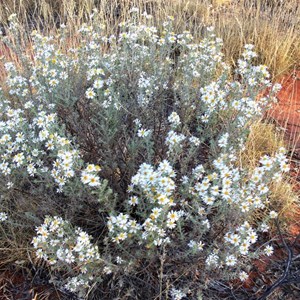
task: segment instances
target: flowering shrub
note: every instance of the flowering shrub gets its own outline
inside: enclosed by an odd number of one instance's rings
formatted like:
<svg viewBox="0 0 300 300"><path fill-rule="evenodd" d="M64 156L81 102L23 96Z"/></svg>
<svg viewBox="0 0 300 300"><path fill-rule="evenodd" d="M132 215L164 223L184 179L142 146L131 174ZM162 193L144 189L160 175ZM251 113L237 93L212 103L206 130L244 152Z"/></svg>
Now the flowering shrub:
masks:
<svg viewBox="0 0 300 300"><path fill-rule="evenodd" d="M59 269L65 264L68 266L72 265L71 272L79 274L70 278L66 284L66 288L73 292L81 292L88 286L88 282L86 278L85 274L89 275L89 280L93 279L92 275L95 271L100 261L101 263L98 247L91 244L91 237L79 228L74 231L69 222L63 220L59 217L46 217L43 224L37 228L37 237L34 237L32 242L34 247L38 249L36 253L38 257L47 261L52 266L59 265ZM65 270L68 271L70 267Z"/></svg>
<svg viewBox="0 0 300 300"><path fill-rule="evenodd" d="M113 280L121 286L125 276L148 272L144 266L148 263L161 270L159 288L148 291L149 300L171 281L177 282L168 294L173 300L187 296L196 297L197 292L189 288L196 273L202 271L198 279L199 289L204 289L205 279L247 279L250 260L261 255L270 255L273 250L271 245L263 246L262 233L268 232L270 220L276 215L268 199L270 182L282 180L282 173L289 170L284 149L264 155L255 169L241 165L239 158L244 148L252 124L263 115L279 89L278 85L271 87L267 67L253 65L252 61L256 56L252 45L247 45L235 71L223 61L222 40L214 36L213 28L208 28L207 36L197 43L188 31L178 34L173 33L171 17L159 28L152 26L150 16L145 16L145 24L136 24L133 19L121 24L118 35L105 36L103 25L99 25L95 16L78 31L80 43L74 48L59 48L68 40L68 32L63 27L58 37L47 37L37 32L32 33L33 59L23 56L24 68L18 68L11 63L6 63L8 91L1 94L0 161L2 192L8 194L12 188L24 189L24 182L30 182L30 188L45 196L54 194L46 189L55 186L55 192L61 200L74 199L74 214L63 208L59 211L61 216L46 217L36 229L37 235L32 242L38 257L47 261L53 269L66 274L65 288L84 296L93 281ZM79 218L77 210L83 212L87 204L96 206L85 218ZM265 212L259 222L253 216L256 211ZM17 35L18 23L12 22L10 30ZM95 217L97 230L92 230L89 221ZM4 36L5 41L13 47L13 41ZM267 87L268 95L258 98ZM1 219L7 219L3 211ZM37 215L40 221L44 215Z"/></svg>

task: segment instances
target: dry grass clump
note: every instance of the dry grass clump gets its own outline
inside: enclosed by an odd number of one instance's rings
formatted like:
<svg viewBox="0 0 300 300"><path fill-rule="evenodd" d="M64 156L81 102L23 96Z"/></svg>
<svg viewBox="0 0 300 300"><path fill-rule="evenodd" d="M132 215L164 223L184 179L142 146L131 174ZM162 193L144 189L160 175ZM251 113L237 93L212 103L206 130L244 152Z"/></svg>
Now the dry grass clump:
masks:
<svg viewBox="0 0 300 300"><path fill-rule="evenodd" d="M279 215L278 218L282 231L286 236L291 237L293 241L300 233L299 230L300 226L299 219L300 213L299 215L300 208L299 197L299 193L295 189L295 185L289 178L285 178L287 179L277 182L275 182L269 186L270 190L270 194L269 198L270 204L270 209L277 211ZM278 229L276 225L272 224L269 231L270 236L278 236ZM254 216L260 218L261 215ZM265 215L265 213L262 214Z"/></svg>
<svg viewBox="0 0 300 300"><path fill-rule="evenodd" d="M280 212L281 216L285 222L288 221L290 222L294 220L290 220L291 215L291 211L296 207L294 206L299 206L299 200L297 196L297 195L293 189L293 186L287 181L280 181L280 182L272 184L271 187L270 202L271 202L273 207L276 208L278 207L278 211Z"/></svg>
<svg viewBox="0 0 300 300"><path fill-rule="evenodd" d="M259 160L262 156L267 155L272 156L281 147L285 147L284 137L284 133L273 124L269 123L263 123L260 121L251 126L249 136L246 145L246 149L241 154L240 162L242 166L253 168L259 164ZM275 181L269 186L270 190L270 209L278 211L280 216L280 220L285 224L290 224L296 222L294 213L295 208L299 207L299 196L295 188L295 185L290 178L286 178L280 181ZM260 218L268 212L263 210L262 214L255 214L253 218ZM277 229L274 225L271 232L276 234Z"/></svg>
<svg viewBox="0 0 300 300"><path fill-rule="evenodd" d="M224 49L226 56L236 58L240 55L240 50L245 43L253 43L258 51L261 62L267 65L271 70L274 78L292 69L295 65L299 65L299 50L300 40L299 36L300 20L300 8L297 1L286 1L280 5L268 5L266 1L243 1L244 5L237 4L232 4L225 9L220 9L215 11L213 20L217 30L217 34L223 38L224 42Z"/></svg>
<svg viewBox="0 0 300 300"><path fill-rule="evenodd" d="M284 147L283 132L277 129L274 124L267 123L263 123L260 121L254 124L250 129L249 136L246 144L246 148L241 154L241 165L245 166L249 166L252 168L257 166L259 159L264 155L273 155L280 147Z"/></svg>

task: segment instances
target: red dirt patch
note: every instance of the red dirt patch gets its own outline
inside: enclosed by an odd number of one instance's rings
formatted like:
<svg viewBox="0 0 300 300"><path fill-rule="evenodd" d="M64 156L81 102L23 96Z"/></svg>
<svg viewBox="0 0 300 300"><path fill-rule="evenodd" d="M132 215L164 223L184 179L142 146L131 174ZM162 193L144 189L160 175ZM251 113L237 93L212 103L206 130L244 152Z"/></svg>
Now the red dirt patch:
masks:
<svg viewBox="0 0 300 300"><path fill-rule="evenodd" d="M276 121L281 127L285 129L285 138L292 153L293 158L291 162L291 169L290 174L293 181L294 190L299 193L300 189L300 69L299 71L295 71L289 75L283 77L280 81L282 87L281 91L277 94L278 103L273 106L268 112L268 116ZM288 225L288 232L292 237L296 237L300 232L300 208L296 203L286 214L286 216L290 221Z"/></svg>
<svg viewBox="0 0 300 300"><path fill-rule="evenodd" d="M288 226L288 232L292 239L296 238L300 233L300 207L296 204L294 204L289 211L285 212L285 217L289 219Z"/></svg>
<svg viewBox="0 0 300 300"><path fill-rule="evenodd" d="M290 174L293 180L293 187L296 192L300 192L300 71L296 71L288 76L283 77L280 81L282 87L281 91L277 94L278 103L273 106L267 113L267 117L275 120L277 124L285 130L285 138L292 153L293 158L291 164L291 169ZM278 248L276 248L274 254L269 257L265 256L260 259L253 262L254 270L249 274L249 278L244 282L243 286L248 289L252 289L257 278L261 278L266 286L270 285L271 283L267 273L273 262L279 262L286 261L287 257L287 253L283 244ZM296 240L295 240L300 233L300 207L295 203L289 210L285 212L285 216L288 220L287 225L287 231L284 238L289 245L293 244ZM299 240L297 239L298 243L294 244L294 250L299 255L300 249ZM281 243L279 239L277 242Z"/></svg>
<svg viewBox="0 0 300 300"><path fill-rule="evenodd" d="M294 157L291 163L291 170L290 174L294 182L294 188L297 193L300 189L300 118L300 71L295 71L289 75L282 78L280 82L282 86L281 91L277 94L278 102L268 113L268 116L277 121L279 125L285 129L285 137L291 149L293 157ZM292 237L296 237L300 232L300 208L295 204L293 208L288 212L286 212L286 215L290 221L288 225L288 231Z"/></svg>
<svg viewBox="0 0 300 300"><path fill-rule="evenodd" d="M286 138L294 153L298 157L300 157L300 71L295 71L289 75L282 78L280 82L282 85L282 90L277 94L278 101L268 113L268 116L277 121L279 125L285 129L286 134Z"/></svg>

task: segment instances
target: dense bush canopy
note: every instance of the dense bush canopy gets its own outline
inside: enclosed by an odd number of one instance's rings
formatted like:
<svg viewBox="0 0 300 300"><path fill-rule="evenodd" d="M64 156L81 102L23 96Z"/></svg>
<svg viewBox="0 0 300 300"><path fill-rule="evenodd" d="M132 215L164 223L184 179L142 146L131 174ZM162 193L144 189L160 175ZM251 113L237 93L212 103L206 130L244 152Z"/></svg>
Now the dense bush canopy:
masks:
<svg viewBox="0 0 300 300"><path fill-rule="evenodd" d="M106 36L95 14L78 32L79 45L63 51L60 46L68 43L68 31L62 25L58 37L44 36L36 31L32 32L33 58L26 56L18 46L17 39L21 32L15 19L11 17L10 33L2 39L20 55L20 66L7 62L7 88L1 91L0 154L2 227L26 224L22 230L36 230L32 243L38 257L48 262L59 285L81 297L87 296L98 285L109 300L118 293L106 287L113 284L120 294L130 292L133 297L149 299L168 297L179 300L188 294L190 299L197 299L209 281L220 279L246 281L251 259L272 253L273 247L264 240L271 223L277 216L269 201L269 186L273 182L282 180L282 173L289 170L284 148L262 156L254 168L241 163L241 159L251 126L262 117L280 87L270 83L267 66L253 64L256 56L252 45L247 45L234 70L223 61L221 39L215 36L213 28L207 28L207 36L197 44L188 31L177 34L173 33L171 16L159 29L148 24L149 15L144 14L144 23L135 22L136 11L132 9L132 19L119 25L119 34ZM137 277L152 287L145 290L138 283ZM261 219L253 218L255 212L261 212Z"/></svg>

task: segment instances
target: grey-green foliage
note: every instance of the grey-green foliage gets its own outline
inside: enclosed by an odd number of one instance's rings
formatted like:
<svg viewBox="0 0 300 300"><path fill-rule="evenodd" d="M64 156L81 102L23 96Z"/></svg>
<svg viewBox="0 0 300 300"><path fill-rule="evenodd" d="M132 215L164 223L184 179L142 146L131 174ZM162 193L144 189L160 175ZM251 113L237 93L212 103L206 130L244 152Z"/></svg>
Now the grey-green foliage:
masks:
<svg viewBox="0 0 300 300"><path fill-rule="evenodd" d="M33 59L23 59L24 67L18 68L10 63L6 64L8 95L1 95L1 181L8 185L3 190L8 196L13 185L19 189L23 180L28 182L36 197L34 213L40 217L47 213L63 216L73 225L79 225L94 236L103 263L96 271L88 264L90 271L71 278L72 290L84 292L89 282L113 273L112 285L129 279L136 273L151 277L160 269L160 283L148 295L155 296L162 284L167 286L161 266L166 259L168 280L189 286L196 270L187 271L186 262L201 263L202 271L198 285L203 287L207 278L225 278L240 277L250 257L258 256L255 245L261 224L250 225L249 219L254 211L266 209L268 202L268 185L273 180L280 180L282 171L288 170L282 148L274 157L263 157L255 170L244 169L238 165L238 155L243 149L251 124L261 117L270 102L274 89L265 98L257 96L270 85L268 72L265 66L252 66L252 60L256 55L251 45L247 45L236 70L231 70L223 61L221 40L208 28L207 37L197 43L187 31L178 34L173 32L171 18L158 29L148 24L138 24L130 20L120 26L117 36L105 36L96 19L82 26L78 33L78 45L74 48L68 48L68 31L62 28L59 37L48 37L36 32L32 33ZM61 232L53 229L53 219L48 218L38 229L34 245L39 256L59 267L62 262L74 271L73 259L55 240L55 233L61 238ZM67 246L79 256L85 234L80 230L83 238L78 238L68 230ZM44 209L38 214L38 199L42 194ZM174 264L178 267L178 274L172 271ZM110 297L117 296L113 291L108 291ZM18 30L13 22L11 31ZM155 271L148 271L148 263ZM48 243L49 234L54 243ZM75 240L78 246L72 245Z"/></svg>

